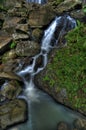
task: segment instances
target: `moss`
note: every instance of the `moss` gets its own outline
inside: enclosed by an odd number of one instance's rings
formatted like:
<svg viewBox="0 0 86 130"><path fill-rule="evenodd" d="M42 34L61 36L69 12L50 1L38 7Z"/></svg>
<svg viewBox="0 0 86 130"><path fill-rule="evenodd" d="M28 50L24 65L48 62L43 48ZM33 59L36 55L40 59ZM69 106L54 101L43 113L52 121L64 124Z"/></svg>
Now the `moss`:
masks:
<svg viewBox="0 0 86 130"><path fill-rule="evenodd" d="M67 41L67 46L64 47L64 48L57 50L56 50L54 58L52 59L52 63L49 63L47 67L48 71L48 72L43 79L43 82L47 82L47 84L51 87L57 87L61 88L59 89L66 88L67 92L68 98L72 106L73 107L81 110L86 111L86 25L81 23L78 20L77 23L77 27L68 33L66 37L65 37Z"/></svg>
<svg viewBox="0 0 86 130"><path fill-rule="evenodd" d="M16 42L14 41L12 41L10 45L10 49L14 49L16 46Z"/></svg>

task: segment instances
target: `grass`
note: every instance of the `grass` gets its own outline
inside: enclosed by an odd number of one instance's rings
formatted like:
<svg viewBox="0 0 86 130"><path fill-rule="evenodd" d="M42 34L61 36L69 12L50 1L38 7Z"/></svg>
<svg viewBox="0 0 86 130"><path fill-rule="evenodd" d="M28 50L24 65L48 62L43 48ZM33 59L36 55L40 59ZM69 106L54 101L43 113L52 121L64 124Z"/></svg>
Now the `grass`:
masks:
<svg viewBox="0 0 86 130"><path fill-rule="evenodd" d="M52 88L57 86L60 90L65 87L67 92L68 98L71 104L74 108L79 109L86 111L86 25L77 21L77 27L68 33L65 37L67 41L67 46L61 49L57 50L53 59L52 58L52 63L48 64L47 69L48 69L48 73L44 76L43 81L44 82L45 82Z"/></svg>

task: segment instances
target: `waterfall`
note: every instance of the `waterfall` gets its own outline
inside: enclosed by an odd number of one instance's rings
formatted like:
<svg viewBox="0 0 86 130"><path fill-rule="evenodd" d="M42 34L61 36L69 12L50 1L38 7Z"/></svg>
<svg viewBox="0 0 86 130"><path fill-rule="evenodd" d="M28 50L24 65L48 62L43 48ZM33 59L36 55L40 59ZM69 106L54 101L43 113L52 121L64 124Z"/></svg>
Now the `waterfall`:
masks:
<svg viewBox="0 0 86 130"><path fill-rule="evenodd" d="M58 33L58 35L56 39L54 44L57 44L57 41L59 41L59 39L63 34L63 33L72 29L76 26L76 21L74 19L67 15L63 16L60 16L55 18L55 19L45 31L44 34L43 39L42 37L41 49L40 53L33 57L33 61L32 65L27 66L24 70L21 71L17 74L24 76L22 75L29 74L32 76L33 76L38 73L44 69L47 63L47 56L52 47L52 41L53 37L55 40L54 35L56 30L57 32L58 31ZM37 59L42 55L43 59L43 67L36 68L38 69L36 71L34 70ZM59 27L60 29L60 30L59 32L58 29L59 31ZM61 29L60 27L61 26Z"/></svg>
<svg viewBox="0 0 86 130"><path fill-rule="evenodd" d="M43 4L47 2L46 0L27 0L27 2L32 3L34 3Z"/></svg>
<svg viewBox="0 0 86 130"><path fill-rule="evenodd" d="M77 114L68 111L70 110L66 108L61 106L55 102L53 100L50 96L36 88L36 87L33 81L34 77L34 75L38 74L38 73L44 69L47 64L48 60L47 58L50 50L53 49L52 43L52 39L56 39L54 41L54 45L57 45L61 36L66 32L72 29L76 26L76 22L74 19L67 15L63 15L65 16L60 16L55 18L48 28L44 31L44 35L42 39L41 45L41 49L40 53L33 57L33 61L31 65L28 66L24 69L17 73L23 78L23 80L25 85L25 89L24 94L26 96L29 108L29 116L28 114L29 119L25 124L18 126L18 130L52 130L56 129L57 125L57 122L63 121L67 121L69 124L75 120L75 119L79 117ZM39 67L35 70L36 61L41 55L42 57L43 64L42 67ZM28 82L25 78L25 74L26 75L29 74L30 78L30 79ZM34 0L29 0L30 2L34 2ZM37 2L38 2L40 3L41 2L37 0ZM21 97L18 98L22 98L22 95ZM71 125L70 125L71 127L73 126Z"/></svg>

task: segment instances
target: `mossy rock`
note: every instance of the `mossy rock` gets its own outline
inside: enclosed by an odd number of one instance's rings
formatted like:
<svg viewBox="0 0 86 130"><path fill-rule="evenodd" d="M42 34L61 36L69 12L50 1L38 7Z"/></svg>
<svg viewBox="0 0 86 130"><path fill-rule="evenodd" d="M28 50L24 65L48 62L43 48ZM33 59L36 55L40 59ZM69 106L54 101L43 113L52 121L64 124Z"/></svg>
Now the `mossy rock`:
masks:
<svg viewBox="0 0 86 130"><path fill-rule="evenodd" d="M43 32L41 29L37 28L32 31L32 36L34 40L34 41L39 42L41 39Z"/></svg>
<svg viewBox="0 0 86 130"><path fill-rule="evenodd" d="M1 95L10 100L10 99L14 99L22 92L22 88L19 84L18 81L14 80L12 80L8 82L3 85L1 91Z"/></svg>
<svg viewBox="0 0 86 130"><path fill-rule="evenodd" d="M7 128L8 126L13 125L17 123L24 122L26 119L26 111L27 105L25 101L20 99L17 99L13 100L7 103L0 106L0 127L3 129Z"/></svg>

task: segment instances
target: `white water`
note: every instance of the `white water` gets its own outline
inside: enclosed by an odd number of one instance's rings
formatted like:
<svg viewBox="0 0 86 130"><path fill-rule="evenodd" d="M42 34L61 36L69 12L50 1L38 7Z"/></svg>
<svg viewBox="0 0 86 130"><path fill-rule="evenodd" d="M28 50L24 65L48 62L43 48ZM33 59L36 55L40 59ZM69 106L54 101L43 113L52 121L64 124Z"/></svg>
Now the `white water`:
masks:
<svg viewBox="0 0 86 130"><path fill-rule="evenodd" d="M79 118L80 115L79 114L72 111L63 106L56 103L50 96L43 92L38 89L37 88L34 84L33 81L34 75L38 73L44 69L47 63L47 56L51 48L52 48L51 43L52 39L54 36L54 34L57 27L57 30L62 23L62 19L64 18L63 26L60 31L57 39L55 40L57 41L63 33L67 29L69 30L75 27L76 25L76 21L69 16L62 17L64 16L61 17L56 17L54 21L51 24L47 30L45 30L44 35L42 41L41 48L41 52L37 55L34 58L33 56L33 61L32 65L27 66L25 69L18 73L19 75L23 77L25 85L25 90L24 95L26 98L28 103L29 109L29 116L28 114L29 120L25 123L16 127L17 130L56 130L57 124L57 123L61 121L65 121L70 124L70 127L72 127L72 123L74 119ZM34 69L37 59L42 55L43 57L43 67L39 67L36 71ZM26 81L24 77L25 77L26 74L29 74L30 76L30 81ZM21 98L20 96L19 98Z"/></svg>
<svg viewBox="0 0 86 130"><path fill-rule="evenodd" d="M50 24L49 28L45 30L44 35L42 39L41 50L39 54L38 54L34 57L32 58L34 59L32 65L27 66L25 69L19 72L19 75L24 75L29 73L30 75L34 75L38 73L44 69L47 64L47 56L52 47L51 42L52 39L54 35L56 28L56 26L58 30L59 26L59 25L63 24L63 26L60 31L58 38L57 40L56 38L56 42L58 40L59 42L59 39L63 33L64 32L66 31L68 25L68 30L69 30L75 27L76 25L76 21L72 18L69 16L63 16L65 17L61 16L60 17L56 17L54 21ZM42 54L43 58L43 66L42 68L38 68L36 72L34 72L34 68L37 60ZM64 21L65 22L62 22L62 18Z"/></svg>
<svg viewBox="0 0 86 130"><path fill-rule="evenodd" d="M36 3L41 4L46 3L46 0L27 0L27 2L32 3Z"/></svg>

